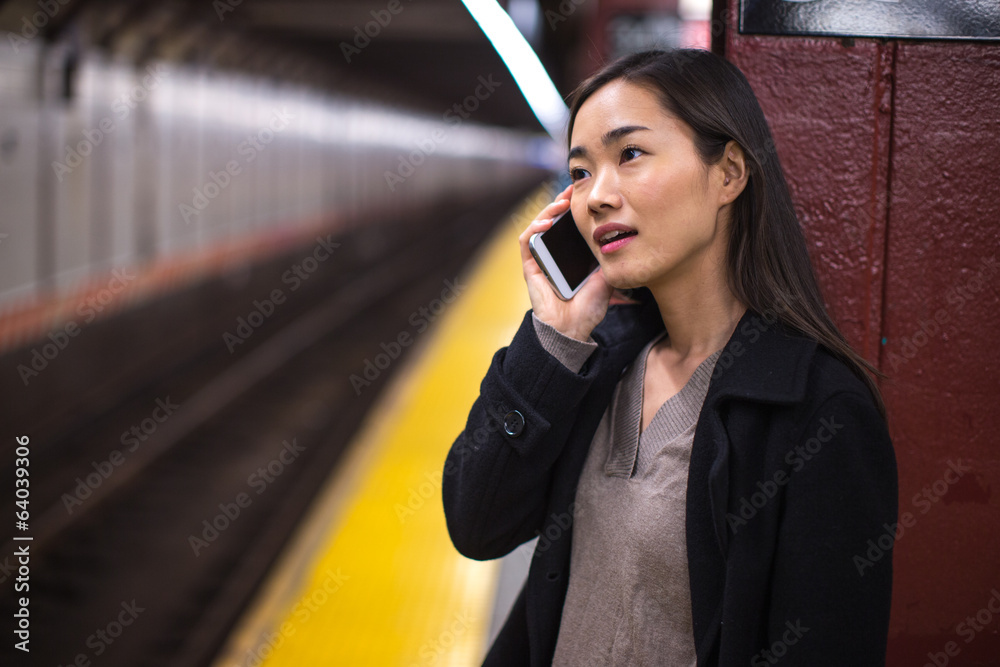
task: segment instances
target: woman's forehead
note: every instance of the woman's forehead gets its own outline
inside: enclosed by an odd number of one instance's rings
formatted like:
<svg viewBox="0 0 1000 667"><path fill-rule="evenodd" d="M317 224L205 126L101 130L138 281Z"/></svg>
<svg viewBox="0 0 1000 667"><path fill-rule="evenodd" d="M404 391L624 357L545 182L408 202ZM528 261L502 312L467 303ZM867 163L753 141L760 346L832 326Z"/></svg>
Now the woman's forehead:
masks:
<svg viewBox="0 0 1000 667"><path fill-rule="evenodd" d="M585 145L596 150L606 134L622 127L642 126L652 129L675 129L676 119L665 109L661 100L657 94L645 86L618 79L603 86L596 91L581 105L575 119L570 143L571 147Z"/></svg>
<svg viewBox="0 0 1000 667"><path fill-rule="evenodd" d="M579 123L592 117L623 116L634 114L641 114L646 115L662 110L662 106L654 93L647 87L623 80L618 79L603 86L593 93L583 104L578 111L576 122Z"/></svg>

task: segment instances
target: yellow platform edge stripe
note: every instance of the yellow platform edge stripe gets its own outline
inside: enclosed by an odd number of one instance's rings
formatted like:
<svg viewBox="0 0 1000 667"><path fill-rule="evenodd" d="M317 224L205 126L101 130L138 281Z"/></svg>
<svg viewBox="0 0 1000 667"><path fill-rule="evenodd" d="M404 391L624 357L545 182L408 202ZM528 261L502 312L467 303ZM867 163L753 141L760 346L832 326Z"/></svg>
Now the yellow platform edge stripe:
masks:
<svg viewBox="0 0 1000 667"><path fill-rule="evenodd" d="M499 568L499 561L479 562L465 558L455 550L447 533L441 501L441 478L446 451L462 428L494 352L509 342L530 305L522 277L517 236L555 193L550 183L539 187L502 223L466 269L467 274L450 280L458 294L423 333L402 322L400 326L415 338L414 348L364 421L338 469L329 478L274 569L215 662L214 667L377 665L395 667L479 665L484 654Z"/></svg>

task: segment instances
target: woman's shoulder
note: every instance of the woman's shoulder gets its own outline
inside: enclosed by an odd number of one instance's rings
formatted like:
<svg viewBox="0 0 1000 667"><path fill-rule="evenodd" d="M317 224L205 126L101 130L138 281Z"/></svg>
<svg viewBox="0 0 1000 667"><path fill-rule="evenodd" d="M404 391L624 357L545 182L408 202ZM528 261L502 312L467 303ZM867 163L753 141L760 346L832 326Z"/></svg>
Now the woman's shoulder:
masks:
<svg viewBox="0 0 1000 667"><path fill-rule="evenodd" d="M778 405L795 405L795 414L808 414L829 401L844 402L869 405L873 414L879 414L878 404L865 381L857 375L851 364L836 354L821 342L790 326L780 319L748 310L742 319L719 360L713 375L722 381L717 389L720 395L736 395Z"/></svg>
<svg viewBox="0 0 1000 667"><path fill-rule="evenodd" d="M815 353L811 361L806 393L811 411L836 409L853 412L857 415L884 425L885 420L879 410L877 401L867 383L861 379L848 363L822 344L817 344Z"/></svg>

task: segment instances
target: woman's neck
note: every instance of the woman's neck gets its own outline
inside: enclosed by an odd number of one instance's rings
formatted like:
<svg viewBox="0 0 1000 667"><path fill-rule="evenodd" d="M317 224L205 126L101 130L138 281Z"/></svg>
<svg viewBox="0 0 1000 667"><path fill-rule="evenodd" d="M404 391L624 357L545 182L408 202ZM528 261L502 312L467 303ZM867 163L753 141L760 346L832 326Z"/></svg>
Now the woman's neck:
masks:
<svg viewBox="0 0 1000 667"><path fill-rule="evenodd" d="M659 285L649 287L657 304L668 334L661 344L670 349L678 360L703 359L725 346L746 310L746 306L738 300L729 288L724 276L708 273L701 275L692 275Z"/></svg>

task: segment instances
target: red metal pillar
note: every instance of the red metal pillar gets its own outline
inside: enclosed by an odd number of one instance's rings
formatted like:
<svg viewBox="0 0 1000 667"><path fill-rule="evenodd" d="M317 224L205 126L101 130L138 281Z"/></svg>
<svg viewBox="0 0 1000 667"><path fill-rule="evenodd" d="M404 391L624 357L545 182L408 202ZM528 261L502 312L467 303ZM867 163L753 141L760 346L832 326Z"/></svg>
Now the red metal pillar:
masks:
<svg viewBox="0 0 1000 667"><path fill-rule="evenodd" d="M768 117L826 298L834 317L852 343L890 377L882 383L899 465L901 534L894 547L895 578L888 664L892 666L1000 665L1000 332L1000 44L993 42L883 40L866 38L755 36L738 34L738 0L715 0L723 53L746 73Z"/></svg>

